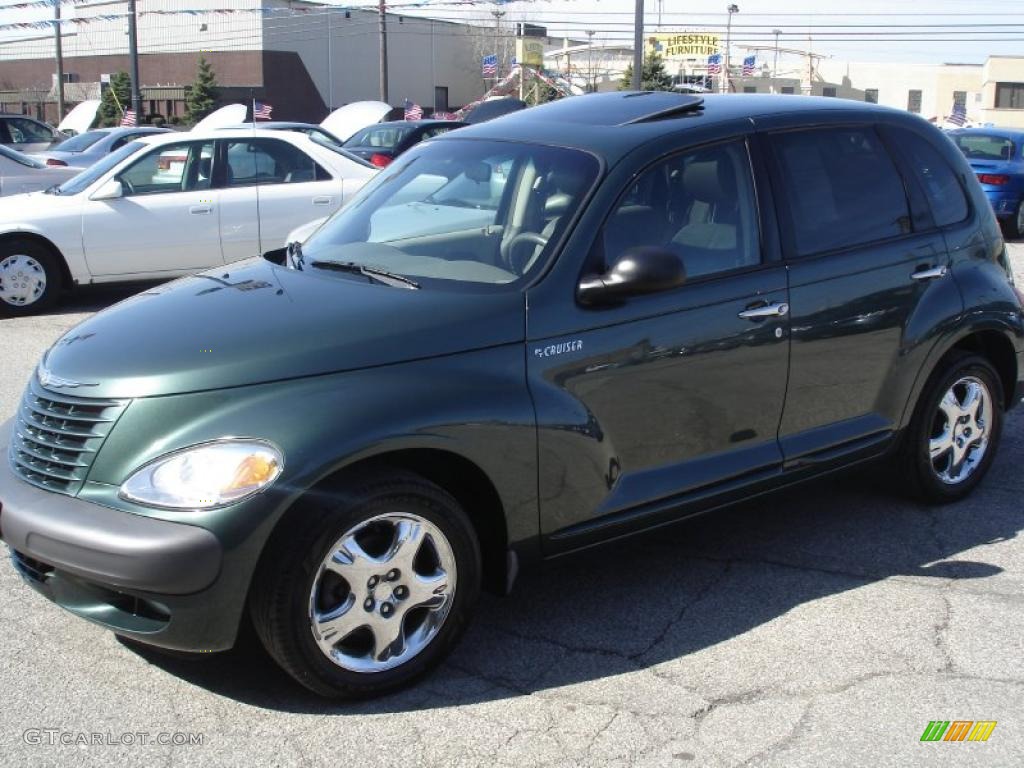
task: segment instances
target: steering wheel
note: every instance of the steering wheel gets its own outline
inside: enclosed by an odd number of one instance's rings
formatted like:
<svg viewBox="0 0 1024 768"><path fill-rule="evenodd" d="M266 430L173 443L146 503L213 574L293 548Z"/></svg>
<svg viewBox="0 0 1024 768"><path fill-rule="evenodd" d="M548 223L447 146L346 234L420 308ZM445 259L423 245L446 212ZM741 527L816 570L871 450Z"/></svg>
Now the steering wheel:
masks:
<svg viewBox="0 0 1024 768"><path fill-rule="evenodd" d="M518 274L521 274L512 262L512 256L515 248L520 244L524 242L528 242L543 247L548 243L548 238L538 233L526 231L517 234L507 241L501 243L499 251L503 261L507 266ZM525 265L528 266L532 261L532 259Z"/></svg>

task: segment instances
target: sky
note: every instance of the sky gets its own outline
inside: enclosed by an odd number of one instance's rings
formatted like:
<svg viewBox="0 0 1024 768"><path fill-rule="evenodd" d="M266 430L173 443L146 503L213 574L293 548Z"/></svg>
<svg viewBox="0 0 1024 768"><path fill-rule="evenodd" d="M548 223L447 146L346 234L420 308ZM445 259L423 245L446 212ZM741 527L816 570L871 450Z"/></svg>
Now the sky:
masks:
<svg viewBox="0 0 1024 768"><path fill-rule="evenodd" d="M736 0L740 13L733 15L732 44L774 44L773 29L781 29L780 46L826 54L840 61L886 61L916 63L982 63L989 54L1024 55L1024 3L1019 0ZM521 0L495 3L484 0L456 0L463 5L446 4L443 0L389 0L393 12L493 25L492 11L504 12L503 22L522 21L546 25L552 37L567 35L585 41L587 29L593 30L595 41L632 43L634 0ZM728 0L662 0L661 30L703 30L720 32L724 38ZM0 21L43 19L50 14L45 10L2 10L16 0L0 0ZM658 0L646 0L645 33L658 32ZM325 0L334 5L348 7L376 7L376 0ZM104 6L85 6L69 16L104 12ZM46 33L0 33L0 40ZM141 10L149 0L139 0Z"/></svg>

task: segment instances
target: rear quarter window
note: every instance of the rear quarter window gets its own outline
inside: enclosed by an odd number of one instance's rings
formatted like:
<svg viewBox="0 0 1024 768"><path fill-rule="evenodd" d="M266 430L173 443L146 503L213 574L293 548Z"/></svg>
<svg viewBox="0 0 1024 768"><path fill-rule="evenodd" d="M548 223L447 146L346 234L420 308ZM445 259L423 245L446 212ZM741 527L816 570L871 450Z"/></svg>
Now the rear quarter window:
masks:
<svg viewBox="0 0 1024 768"><path fill-rule="evenodd" d="M927 197L936 225L942 227L962 222L968 217L969 207L964 191L956 174L938 150L925 139L906 129L889 126L886 130L887 137L891 136L895 149L910 168Z"/></svg>

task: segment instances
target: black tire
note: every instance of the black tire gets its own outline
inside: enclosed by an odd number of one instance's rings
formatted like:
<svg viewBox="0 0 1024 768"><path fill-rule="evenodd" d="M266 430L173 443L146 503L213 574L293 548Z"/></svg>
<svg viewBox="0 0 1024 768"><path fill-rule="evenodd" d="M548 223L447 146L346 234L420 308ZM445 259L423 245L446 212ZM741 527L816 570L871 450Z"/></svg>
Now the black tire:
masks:
<svg viewBox="0 0 1024 768"><path fill-rule="evenodd" d="M1004 236L1008 239L1013 240L1020 239L1024 233L1021 226L1022 217L1024 217L1024 199L1022 199L1013 215L1001 220Z"/></svg>
<svg viewBox="0 0 1024 768"><path fill-rule="evenodd" d="M1003 424L1005 399L1000 377L990 362L984 357L965 353L948 356L934 373L920 396L909 428L903 438L901 462L902 474L911 493L920 500L934 504L950 503L966 497L981 482L991 465L998 448ZM941 422L939 407L944 396L959 381L968 377L978 378L987 388L992 401L985 422L988 439L984 454L972 472L957 482L943 482L936 470L929 452L929 444L937 427Z"/></svg>
<svg viewBox="0 0 1024 768"><path fill-rule="evenodd" d="M13 239L0 243L0 264L10 257L18 255L26 255L40 265L45 275L46 284L44 290L35 300L25 304L12 304L0 297L0 315L15 317L33 315L50 308L58 301L63 285L63 275L58 257L47 247L31 240ZM0 285L5 280L4 275L0 271Z"/></svg>
<svg viewBox="0 0 1024 768"><path fill-rule="evenodd" d="M332 493L320 493L292 513L267 547L256 573L250 597L250 613L256 633L272 658L299 683L319 695L332 698L363 698L381 695L405 686L437 666L456 645L469 621L479 595L481 576L480 551L472 524L455 499L439 487L414 474L400 471L345 478ZM314 639L309 617L310 596L320 565L341 537L364 522L383 513L415 514L436 526L446 538L456 561L457 579L449 610L437 632L424 648L401 665L381 671L359 672L344 668L330 660Z"/></svg>

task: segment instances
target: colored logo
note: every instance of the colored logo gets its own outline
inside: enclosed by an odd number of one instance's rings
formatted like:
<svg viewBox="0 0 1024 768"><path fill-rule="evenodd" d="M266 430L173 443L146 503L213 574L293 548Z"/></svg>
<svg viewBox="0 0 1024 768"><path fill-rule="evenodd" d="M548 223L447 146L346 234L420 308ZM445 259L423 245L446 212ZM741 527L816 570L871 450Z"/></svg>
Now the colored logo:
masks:
<svg viewBox="0 0 1024 768"><path fill-rule="evenodd" d="M925 742L946 741L951 742L974 741L987 741L997 724L997 721L930 721L922 734L920 741Z"/></svg>

